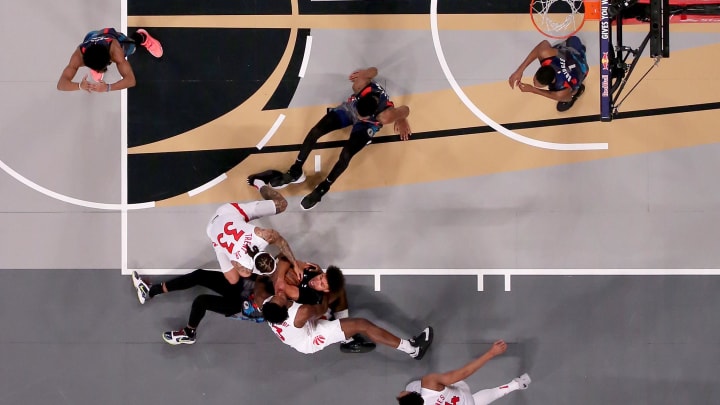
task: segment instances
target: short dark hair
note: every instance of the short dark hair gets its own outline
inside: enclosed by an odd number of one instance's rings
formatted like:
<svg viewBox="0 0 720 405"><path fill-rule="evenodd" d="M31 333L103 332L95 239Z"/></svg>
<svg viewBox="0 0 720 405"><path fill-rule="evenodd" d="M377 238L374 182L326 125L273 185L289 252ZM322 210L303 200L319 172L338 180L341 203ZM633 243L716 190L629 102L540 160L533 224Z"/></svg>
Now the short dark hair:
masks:
<svg viewBox="0 0 720 405"><path fill-rule="evenodd" d="M535 80L539 83L543 85L548 85L554 81L556 74L555 70L552 66L546 65L540 67L537 71L535 75Z"/></svg>
<svg viewBox="0 0 720 405"><path fill-rule="evenodd" d="M359 98L356 103L356 108L358 113L361 117L365 117L373 115L377 111L379 104L379 97L375 93L370 93L366 95Z"/></svg>
<svg viewBox="0 0 720 405"><path fill-rule="evenodd" d="M82 53L83 62L86 67L99 72L103 72L111 62L109 48L99 44L91 44Z"/></svg>
<svg viewBox="0 0 720 405"><path fill-rule="evenodd" d="M276 266L276 262L272 255L266 252L261 252L254 257L255 268L262 273L271 273L275 270Z"/></svg>
<svg viewBox="0 0 720 405"><path fill-rule="evenodd" d="M326 276L329 290L334 293L338 292L344 288L345 284L345 279L343 274L341 270L337 266L331 265L326 269Z"/></svg>
<svg viewBox="0 0 720 405"><path fill-rule="evenodd" d="M423 405L424 401L422 397L419 393L413 391L401 397L397 398L399 405Z"/></svg>
<svg viewBox="0 0 720 405"><path fill-rule="evenodd" d="M288 319L289 315L287 307L279 305L273 302L268 302L262 305L262 310L264 319L269 322L275 324L280 324Z"/></svg>

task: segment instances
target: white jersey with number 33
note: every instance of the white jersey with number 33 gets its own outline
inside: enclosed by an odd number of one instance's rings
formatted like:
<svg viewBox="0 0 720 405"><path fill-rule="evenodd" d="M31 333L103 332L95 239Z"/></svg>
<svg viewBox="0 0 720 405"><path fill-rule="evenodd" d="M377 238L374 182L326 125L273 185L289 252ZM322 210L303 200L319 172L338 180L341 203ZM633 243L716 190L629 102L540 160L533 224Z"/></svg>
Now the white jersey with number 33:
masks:
<svg viewBox="0 0 720 405"><path fill-rule="evenodd" d="M255 230L256 226L248 222L252 220L267 215L259 211L257 202L244 204L230 203L222 205L216 212L207 227L207 234L211 241L217 256L221 271L226 272L233 268L232 261L237 262L242 266L255 272L253 258L246 252L246 246L257 247L260 251L264 251L268 245L268 242L256 235Z"/></svg>

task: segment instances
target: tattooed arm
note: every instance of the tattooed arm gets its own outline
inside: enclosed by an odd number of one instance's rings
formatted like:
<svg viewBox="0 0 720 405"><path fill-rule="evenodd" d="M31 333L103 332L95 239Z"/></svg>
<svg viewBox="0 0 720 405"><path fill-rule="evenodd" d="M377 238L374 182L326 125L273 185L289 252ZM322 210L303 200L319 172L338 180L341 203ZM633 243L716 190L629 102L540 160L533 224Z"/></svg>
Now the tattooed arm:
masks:
<svg viewBox="0 0 720 405"><path fill-rule="evenodd" d="M276 230L257 227L255 229L255 234L271 244L276 245L279 249L281 254L287 258L293 266L293 270L300 273L298 275L301 280L302 276L302 268L295 258L287 242Z"/></svg>
<svg viewBox="0 0 720 405"><path fill-rule="evenodd" d="M285 211L288 204L286 199L277 191L270 187L266 185L266 186L261 187L259 191L262 197L266 200L272 200L275 204L276 214L278 214Z"/></svg>

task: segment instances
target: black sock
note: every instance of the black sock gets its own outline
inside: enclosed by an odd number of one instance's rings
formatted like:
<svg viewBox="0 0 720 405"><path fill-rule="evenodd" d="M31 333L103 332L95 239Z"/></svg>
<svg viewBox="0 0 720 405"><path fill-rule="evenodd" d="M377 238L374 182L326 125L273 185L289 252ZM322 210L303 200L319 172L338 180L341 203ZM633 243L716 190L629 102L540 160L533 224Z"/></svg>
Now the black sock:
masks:
<svg viewBox="0 0 720 405"><path fill-rule="evenodd" d="M194 338L196 335L196 330L193 328L187 327L187 325L184 329L185 333L191 338Z"/></svg>
<svg viewBox="0 0 720 405"><path fill-rule="evenodd" d="M149 293L150 298L163 293L162 284L154 284L150 286Z"/></svg>

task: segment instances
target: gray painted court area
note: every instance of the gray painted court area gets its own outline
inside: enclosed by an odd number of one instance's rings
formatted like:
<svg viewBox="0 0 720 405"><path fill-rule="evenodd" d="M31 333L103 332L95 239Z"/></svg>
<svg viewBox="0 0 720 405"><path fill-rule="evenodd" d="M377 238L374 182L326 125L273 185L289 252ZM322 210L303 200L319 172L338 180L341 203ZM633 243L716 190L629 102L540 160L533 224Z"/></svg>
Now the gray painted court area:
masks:
<svg viewBox="0 0 720 405"><path fill-rule="evenodd" d="M267 326L207 314L194 346L171 347L161 340L162 331L183 327L198 289L161 296L141 307L128 277L121 275L121 216L116 212L85 208L50 199L0 172L0 359L0 405L253 404L390 404L407 382L429 372L449 370L486 351L493 340L506 339L509 350L467 380L474 390L497 386L526 371L534 378L529 390L511 393L496 404L602 405L615 404L713 404L720 395L720 329L718 317L720 278L713 276L513 276L511 291L505 292L503 277L485 276L483 292L477 292L477 278L469 276L382 276L382 290L375 293L372 277L348 276L351 315L366 317L404 338L430 324L436 329L436 341L426 358L419 362L384 346L366 355L346 355L333 346L313 356L301 355L277 340ZM302 212L295 197L288 212L260 223L283 230L299 257L352 269L395 268L717 268L720 261L720 200L715 173L720 172L719 144L525 171L430 183L330 194L313 212ZM33 50L6 40L0 80L0 159L28 179L52 191L82 200L110 203L120 202L120 95L63 94L54 86L75 45L90 28L120 25L119 3L72 1L0 2L0 34L43 48L43 63L31 63ZM190 268L215 266L214 255L203 230L216 205L132 211L128 215L128 265L132 268ZM346 67L332 60L310 64L292 105L333 102L347 95ZM391 64L384 66L396 95L420 85L428 91L447 87L433 59L413 76L396 75ZM401 34L401 44L418 45L405 56L409 61L430 59L429 32ZM470 74L473 60L463 65L448 33L448 61L459 69L458 80L482 80ZM320 59L329 54L330 32L318 31L314 43ZM345 59L341 62L354 67L371 61ZM356 159L373 159L373 145ZM342 91L322 81L327 73ZM531 43L539 38L519 36L516 40Z"/></svg>
<svg viewBox="0 0 720 405"><path fill-rule="evenodd" d="M716 373L720 355L717 349L720 333L716 324L719 278L691 277L515 277L512 292L504 292L501 277L486 277L486 291L478 294L466 277L384 277L382 293L373 292L371 277L350 278L351 315L367 317L404 338L430 323L437 332L432 350L419 362L385 346L365 355L347 355L332 347L311 356L299 354L279 341L266 325L228 319L210 313L201 324L196 345L172 347L161 341L161 332L184 325L195 290L157 297L141 307L129 279L114 271L82 270L27 270L0 272L0 300L4 331L0 338L0 353L3 359L1 404L31 403L96 404L171 404L284 403L291 398L294 404L339 403L393 403L393 398L409 380L431 371L448 370L485 351L493 340L504 337L509 343L508 353L495 359L468 380L474 390L502 384L525 371L533 377L531 388L505 396L498 404L683 404L706 403L720 394Z"/></svg>

